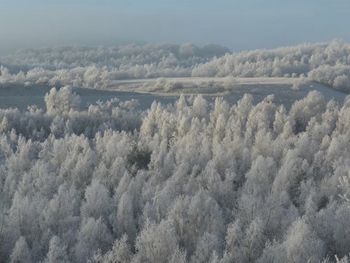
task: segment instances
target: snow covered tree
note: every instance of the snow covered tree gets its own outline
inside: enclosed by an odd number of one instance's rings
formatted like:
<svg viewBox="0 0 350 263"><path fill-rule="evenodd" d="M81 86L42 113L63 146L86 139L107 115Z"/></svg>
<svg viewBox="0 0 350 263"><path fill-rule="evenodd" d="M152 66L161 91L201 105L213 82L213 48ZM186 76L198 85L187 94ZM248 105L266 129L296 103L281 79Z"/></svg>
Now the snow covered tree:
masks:
<svg viewBox="0 0 350 263"><path fill-rule="evenodd" d="M45 95L45 100L47 111L50 114L57 115L67 115L70 111L71 110L75 110L79 109L80 103L80 97L74 93L73 92L71 87L67 86L64 87L58 90L56 88L52 88L49 93Z"/></svg>
<svg viewBox="0 0 350 263"><path fill-rule="evenodd" d="M13 250L12 251L10 258L10 263L31 263L32 261L32 256L29 248L25 238L22 235L17 241Z"/></svg>
<svg viewBox="0 0 350 263"><path fill-rule="evenodd" d="M68 258L66 245L63 244L59 237L55 236L51 238L49 246L49 250L46 257L44 261L44 263L66 263L70 262Z"/></svg>
<svg viewBox="0 0 350 263"><path fill-rule="evenodd" d="M173 258L174 252L177 253L177 241L176 234L172 225L169 221L163 221L158 225L147 222L143 230L138 237L136 242L137 256L141 262L145 262L164 263L169 261Z"/></svg>
<svg viewBox="0 0 350 263"><path fill-rule="evenodd" d="M80 230L77 239L77 243L75 249L76 260L79 262L86 262L86 260L91 259L96 252L100 249L104 252L108 250L112 244L113 240L110 231L105 224L101 218L97 219L92 218L88 218L82 222Z"/></svg>

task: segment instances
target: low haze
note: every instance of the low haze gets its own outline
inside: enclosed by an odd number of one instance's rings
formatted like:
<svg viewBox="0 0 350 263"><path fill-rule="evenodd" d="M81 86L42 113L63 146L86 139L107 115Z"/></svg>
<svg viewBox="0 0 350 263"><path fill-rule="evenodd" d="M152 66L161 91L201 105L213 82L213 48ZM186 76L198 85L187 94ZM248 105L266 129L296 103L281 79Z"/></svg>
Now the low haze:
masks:
<svg viewBox="0 0 350 263"><path fill-rule="evenodd" d="M39 0L28 1L20 0L14 1L0 0L0 33L1 37L0 52L6 52L20 48L50 46L71 45L113 45L117 43L134 41L164 43L190 43L200 44L214 43L226 46L233 50L240 50L275 47L285 45L292 45L303 42L313 42L328 41L335 38L350 40L350 34L348 28L350 21L350 2L346 0L315 0L303 1L299 0L287 1L268 0L236 1L220 0L216 1L154 0L147 1L95 0L53 0L49 1Z"/></svg>

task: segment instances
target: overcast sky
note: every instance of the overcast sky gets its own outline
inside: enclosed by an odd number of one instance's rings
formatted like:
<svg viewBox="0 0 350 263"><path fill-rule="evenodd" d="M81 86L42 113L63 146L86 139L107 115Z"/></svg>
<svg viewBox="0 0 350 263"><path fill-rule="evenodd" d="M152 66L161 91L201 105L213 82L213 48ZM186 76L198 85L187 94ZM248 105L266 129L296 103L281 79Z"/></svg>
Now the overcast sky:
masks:
<svg viewBox="0 0 350 263"><path fill-rule="evenodd" d="M68 45L111 45L120 41L141 41L163 43L194 43L199 45L213 43L224 45L234 50L275 47L283 45L291 45L303 42L310 42L327 41L335 38L350 41L350 0L173 0L21 0L0 0L0 53L19 48Z"/></svg>

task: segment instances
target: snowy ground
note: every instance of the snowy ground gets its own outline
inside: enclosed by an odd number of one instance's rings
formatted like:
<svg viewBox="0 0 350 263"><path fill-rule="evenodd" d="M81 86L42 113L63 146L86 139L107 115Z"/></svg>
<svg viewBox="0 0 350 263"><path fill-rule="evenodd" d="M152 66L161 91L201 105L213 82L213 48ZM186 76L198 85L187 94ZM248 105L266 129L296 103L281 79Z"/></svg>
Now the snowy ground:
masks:
<svg viewBox="0 0 350 263"><path fill-rule="evenodd" d="M188 77L184 78L167 78L145 79L120 80L112 82L108 88L114 90L144 92L174 94L185 93L198 94L196 93L218 95L229 92L242 86L253 85L293 85L296 81L296 79L290 78L269 78L265 77L255 78L238 78L226 77L222 78L214 77Z"/></svg>
<svg viewBox="0 0 350 263"><path fill-rule="evenodd" d="M118 80L116 81L112 84L119 86L119 85L128 84L138 84L148 82L154 82L160 79L164 79L169 81L178 82L193 83L200 84L198 83L213 81L218 83L223 82L232 79L228 77L181 77L179 78L162 78L144 79L140 79ZM237 83L242 84L281 84L279 83L288 84L293 83L294 78L289 78L275 77L277 78L269 77L261 77L259 78L233 78Z"/></svg>

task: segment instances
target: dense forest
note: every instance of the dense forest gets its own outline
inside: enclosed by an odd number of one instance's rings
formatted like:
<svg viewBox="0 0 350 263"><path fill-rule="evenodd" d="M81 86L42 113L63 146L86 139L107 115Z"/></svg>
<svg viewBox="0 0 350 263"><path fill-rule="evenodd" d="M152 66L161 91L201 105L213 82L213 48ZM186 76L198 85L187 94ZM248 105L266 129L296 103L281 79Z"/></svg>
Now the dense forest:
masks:
<svg viewBox="0 0 350 263"><path fill-rule="evenodd" d="M276 105L272 95L254 105L249 94L232 106L219 97L211 104L201 96L181 96L174 105L164 105L154 102L149 110L143 112L137 109L137 101L122 102L115 100L95 104L86 109L80 108L80 98L66 87L58 90L52 89L45 97L46 109L31 107L23 112L16 109L0 109L0 262L96 262L202 263L257 262L347 262L350 249L350 176L350 97L340 104L333 101L327 102L318 92L312 92L287 110L283 105Z"/></svg>
<svg viewBox="0 0 350 263"><path fill-rule="evenodd" d="M108 48L104 47L95 48L81 47L69 47L23 50L11 55L0 58L0 64L2 67L0 70L0 84L12 83L25 84L48 84L52 86L61 85L61 86L68 85L93 88L105 88L109 86L113 80L167 77L191 77L193 66L201 63L205 63L216 57L221 57L230 51L226 48L215 45L208 45L200 47L191 44L177 45L172 44L162 45L139 45L131 44L129 45Z"/></svg>
<svg viewBox="0 0 350 263"><path fill-rule="evenodd" d="M340 41L333 41L329 43L307 44L268 50L265 49L232 53L226 48L215 45L200 47L191 44L177 45L128 45L108 48L104 47L95 48L81 47L68 47L25 50L0 58L0 84L6 84L13 83L29 85L34 84L46 84L52 87L70 85L79 87L98 88L109 88L116 80L152 78L185 77L271 77L304 78L325 84L339 90L350 91L350 44Z"/></svg>

